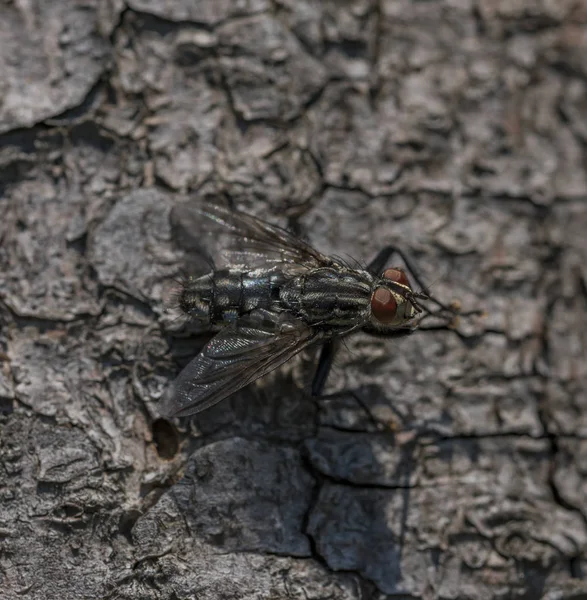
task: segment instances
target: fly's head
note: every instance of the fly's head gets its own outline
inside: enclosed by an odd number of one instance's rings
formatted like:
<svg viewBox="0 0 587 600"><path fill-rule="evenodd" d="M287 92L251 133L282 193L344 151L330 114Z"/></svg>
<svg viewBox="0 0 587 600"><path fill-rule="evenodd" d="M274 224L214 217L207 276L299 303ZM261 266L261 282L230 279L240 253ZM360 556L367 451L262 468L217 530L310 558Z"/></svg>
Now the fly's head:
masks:
<svg viewBox="0 0 587 600"><path fill-rule="evenodd" d="M370 302L371 316L369 328L382 333L404 328L409 328L414 318L423 310L418 303L418 299L425 299L426 295L413 290L404 271L397 268L387 268L381 277L376 280Z"/></svg>

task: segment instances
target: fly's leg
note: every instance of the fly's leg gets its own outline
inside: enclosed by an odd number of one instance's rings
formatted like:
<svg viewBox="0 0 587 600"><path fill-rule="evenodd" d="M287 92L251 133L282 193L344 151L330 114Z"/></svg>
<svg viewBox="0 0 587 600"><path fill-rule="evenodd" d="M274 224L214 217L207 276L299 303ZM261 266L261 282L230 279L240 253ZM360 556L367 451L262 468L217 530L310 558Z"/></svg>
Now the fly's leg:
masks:
<svg viewBox="0 0 587 600"><path fill-rule="evenodd" d="M396 254L400 256L410 271L412 271L405 259L401 250L394 246L390 245L384 247L370 263L366 267L369 272L375 275L380 276L393 254ZM420 283L415 275L414 278L420 286Z"/></svg>
<svg viewBox="0 0 587 600"><path fill-rule="evenodd" d="M311 390L312 396L321 396L332 365L337 346L334 340L328 340L323 344L318 363L312 384ZM410 335L416 331L416 329L406 327L380 335L386 338L401 338ZM378 330L371 331L367 325L362 331L376 335L378 335Z"/></svg>
<svg viewBox="0 0 587 600"><path fill-rule="evenodd" d="M426 290L427 286L424 284L419 275L404 252L396 246L392 245L387 245L378 254L367 266L367 270L374 275L380 276L381 274L393 255L396 254L404 263L414 280L421 290ZM427 297L444 310L451 310L450 308L444 305L432 297L430 297L426 294Z"/></svg>
<svg viewBox="0 0 587 600"><path fill-rule="evenodd" d="M312 396L320 396L322 392L332 365L336 348L334 343L332 340L328 340L323 344L320 355L318 364L312 384L311 393L312 391Z"/></svg>
<svg viewBox="0 0 587 600"><path fill-rule="evenodd" d="M351 390L350 394L359 406L365 413L368 419L376 431L386 431L387 429L373 414L370 409L367 405L355 391Z"/></svg>
<svg viewBox="0 0 587 600"><path fill-rule="evenodd" d="M371 426L373 431L388 432L390 433L394 431L395 427L381 421L375 416L366 402L361 397L359 391L351 390L346 390L342 392L336 392L332 394L324 396L320 399L326 401L338 398L350 397L364 413Z"/></svg>
<svg viewBox="0 0 587 600"><path fill-rule="evenodd" d="M461 313L454 307L445 305L427 292L427 287L423 282L418 273L404 252L396 246L392 245L387 245L377 255L367 266L367 270L374 275L380 276L386 265L394 254L398 256L402 261L418 286L423 292L421 298L429 300L438 306L440 311L433 313L428 310L424 318L432 316L442 316L438 313L447 313L453 316L459 314L462 316L477 315L482 313L482 311L472 311L465 313Z"/></svg>

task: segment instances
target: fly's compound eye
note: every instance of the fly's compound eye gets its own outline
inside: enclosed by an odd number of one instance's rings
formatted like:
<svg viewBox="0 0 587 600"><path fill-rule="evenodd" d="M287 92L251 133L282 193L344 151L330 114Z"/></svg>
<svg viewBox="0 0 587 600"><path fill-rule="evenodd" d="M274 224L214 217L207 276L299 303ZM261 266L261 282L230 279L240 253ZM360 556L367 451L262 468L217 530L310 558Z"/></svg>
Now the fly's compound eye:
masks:
<svg viewBox="0 0 587 600"><path fill-rule="evenodd" d="M409 288L410 286L406 273L403 270L395 268L387 268L383 274L383 278L387 279L405 286Z"/></svg>
<svg viewBox="0 0 587 600"><path fill-rule="evenodd" d="M397 303L392 293L387 289L383 287L378 287L375 291L371 299L371 307L373 316L380 322L386 324L393 322L396 316L397 307Z"/></svg>

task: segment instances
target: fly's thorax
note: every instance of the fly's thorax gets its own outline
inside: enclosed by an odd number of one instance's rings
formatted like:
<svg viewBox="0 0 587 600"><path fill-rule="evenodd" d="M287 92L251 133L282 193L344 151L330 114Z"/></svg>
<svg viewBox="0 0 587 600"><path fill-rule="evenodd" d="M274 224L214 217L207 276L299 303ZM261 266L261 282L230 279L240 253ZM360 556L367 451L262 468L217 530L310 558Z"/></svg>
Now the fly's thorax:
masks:
<svg viewBox="0 0 587 600"><path fill-rule="evenodd" d="M278 289L281 283L281 277L279 273L271 270L263 270L245 271L238 269L221 269L197 278L191 278L185 283L179 299L179 308L191 318L199 320L205 324L218 325L234 322L240 317L245 315L258 308L271 310L278 301Z"/></svg>
<svg viewBox="0 0 587 600"><path fill-rule="evenodd" d="M419 311L411 300L413 296L413 291L404 272L399 269L387 269L380 278L376 278L373 283L372 294L370 304L370 325L379 331L383 332L404 327L412 321Z"/></svg>
<svg viewBox="0 0 587 600"><path fill-rule="evenodd" d="M325 268L310 269L284 283L279 294L283 309L302 319L309 325L325 328L341 328L346 330L361 326L368 317L373 277L368 272L344 268L324 267Z"/></svg>

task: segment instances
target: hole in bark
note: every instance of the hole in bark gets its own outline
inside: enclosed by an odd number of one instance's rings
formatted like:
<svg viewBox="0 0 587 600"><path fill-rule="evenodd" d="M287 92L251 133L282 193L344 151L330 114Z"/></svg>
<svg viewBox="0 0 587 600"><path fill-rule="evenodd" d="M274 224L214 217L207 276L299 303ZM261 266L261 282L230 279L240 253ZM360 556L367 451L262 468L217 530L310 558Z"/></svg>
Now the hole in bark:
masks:
<svg viewBox="0 0 587 600"><path fill-rule="evenodd" d="M8 415L12 413L14 409L13 401L11 398L5 397L0 397L0 415Z"/></svg>
<svg viewBox="0 0 587 600"><path fill-rule="evenodd" d="M179 447L178 437L174 428L170 423L163 419L159 419L154 422L152 427L153 437L157 452L160 458L167 460L171 459L177 454Z"/></svg>
<svg viewBox="0 0 587 600"><path fill-rule="evenodd" d="M122 534L132 543L133 542L132 535L132 530L137 520L141 515L140 511L135 509L131 509L123 513L120 518L119 523L119 529Z"/></svg>

